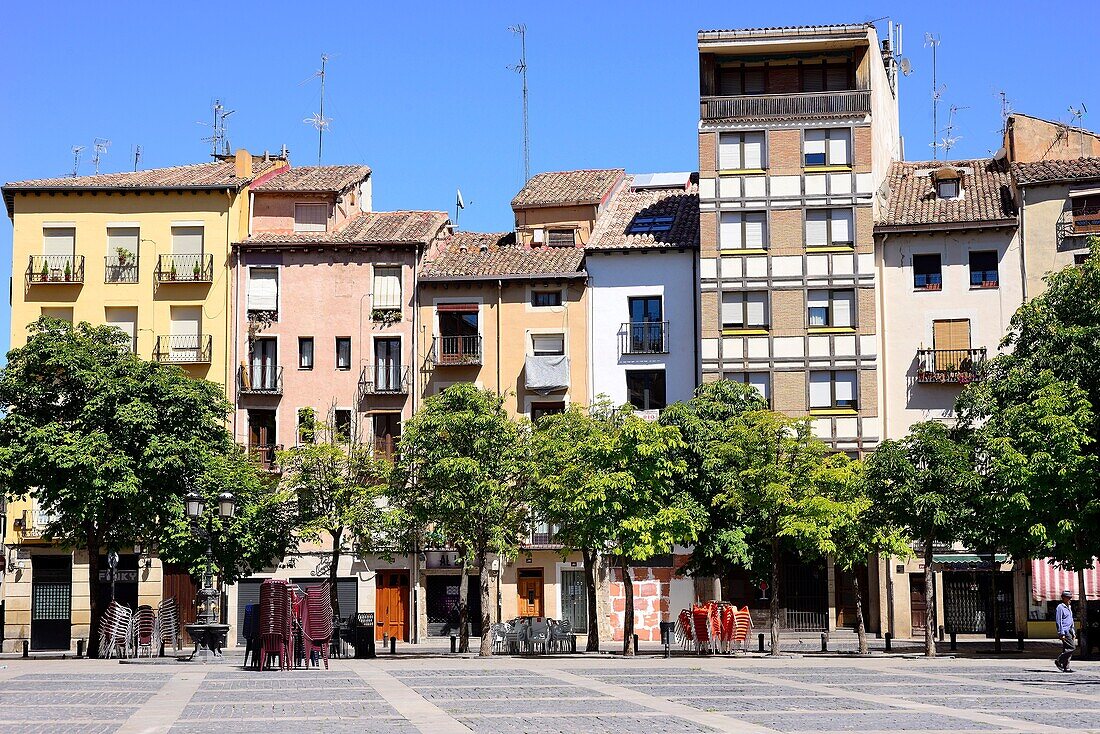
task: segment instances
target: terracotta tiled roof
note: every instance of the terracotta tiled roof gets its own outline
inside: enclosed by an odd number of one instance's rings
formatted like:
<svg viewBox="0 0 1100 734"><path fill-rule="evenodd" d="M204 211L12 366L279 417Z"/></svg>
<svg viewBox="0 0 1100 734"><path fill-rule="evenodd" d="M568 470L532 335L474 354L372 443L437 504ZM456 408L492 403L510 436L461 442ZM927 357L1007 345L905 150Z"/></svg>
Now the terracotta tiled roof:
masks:
<svg viewBox="0 0 1100 734"><path fill-rule="evenodd" d="M256 192L330 192L339 193L344 191L370 176L371 169L364 165L340 165L338 166L307 166L286 168L251 189Z"/></svg>
<svg viewBox="0 0 1100 734"><path fill-rule="evenodd" d="M924 229L942 224L947 225L990 223L1016 219L1016 210L1011 191L1011 180L1006 163L989 158L953 161L893 162L886 182L888 199L883 215L876 228L902 228L914 226ZM954 199L938 198L932 173L946 166L961 174L961 195Z"/></svg>
<svg viewBox="0 0 1100 734"><path fill-rule="evenodd" d="M244 246L265 246L386 244L413 244L430 242L447 223L448 217L445 213L436 211L395 211L358 214L346 221L342 228L332 232L286 233L259 232L252 235L240 244Z"/></svg>
<svg viewBox="0 0 1100 734"><path fill-rule="evenodd" d="M584 251L576 247L556 247L542 246L530 248L516 244L514 233L487 233L459 232L440 243L437 249L429 255L422 272L421 280L518 278L544 276L569 277L583 277L582 266Z"/></svg>
<svg viewBox="0 0 1100 734"><path fill-rule="evenodd" d="M698 33L700 37L709 34L738 35L786 35L795 34L804 35L818 33L830 33L864 31L874 24L870 23L857 23L853 24L836 24L802 25L731 29L720 29L700 30Z"/></svg>
<svg viewBox="0 0 1100 734"><path fill-rule="evenodd" d="M697 248L699 243L699 208L698 185L693 176L689 189L633 189L634 176L628 176L622 188L615 195L599 218L585 249L595 250L647 248ZM667 231L631 233L631 225L638 217L674 217Z"/></svg>
<svg viewBox="0 0 1100 734"><path fill-rule="evenodd" d="M1100 157L1084 157L1068 160L1052 160L1024 163L1012 163L1012 173L1018 185L1060 182L1094 179L1100 178Z"/></svg>
<svg viewBox="0 0 1100 734"><path fill-rule="evenodd" d="M5 191L16 190L141 189L236 188L247 184L256 176L275 165L275 161L266 161L261 157L253 156L251 177L246 179L236 178L233 159L204 163L143 170L134 172L112 173L84 176L35 179L7 183L4 187Z"/></svg>
<svg viewBox="0 0 1100 734"><path fill-rule="evenodd" d="M529 180L511 202L512 208L524 208L544 206L556 206L580 204L597 204L607 196L625 173L623 169L584 169L559 172L546 172L537 174Z"/></svg>

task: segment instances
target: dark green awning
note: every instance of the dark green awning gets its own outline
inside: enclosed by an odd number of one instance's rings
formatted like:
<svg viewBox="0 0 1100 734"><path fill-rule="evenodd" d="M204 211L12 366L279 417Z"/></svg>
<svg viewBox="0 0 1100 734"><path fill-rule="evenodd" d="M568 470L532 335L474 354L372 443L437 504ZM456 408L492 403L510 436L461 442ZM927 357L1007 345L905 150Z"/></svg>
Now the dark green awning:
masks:
<svg viewBox="0 0 1100 734"><path fill-rule="evenodd" d="M933 565L944 567L950 570L963 570L986 569L990 568L990 554L962 553L950 553L946 554L933 554ZM995 561L998 566L1008 561L1008 554L995 554Z"/></svg>

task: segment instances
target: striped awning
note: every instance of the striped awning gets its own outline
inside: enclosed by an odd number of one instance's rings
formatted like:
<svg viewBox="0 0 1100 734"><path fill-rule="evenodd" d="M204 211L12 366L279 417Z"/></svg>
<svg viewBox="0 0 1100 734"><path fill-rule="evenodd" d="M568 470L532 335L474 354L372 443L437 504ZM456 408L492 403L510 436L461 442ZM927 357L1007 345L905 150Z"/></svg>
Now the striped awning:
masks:
<svg viewBox="0 0 1100 734"><path fill-rule="evenodd" d="M1081 598L1078 580L1078 572L1059 568L1049 559L1033 560L1031 565L1032 579L1032 596L1037 602L1059 600L1062 592L1067 589L1073 591L1075 598ZM1085 571L1086 593L1089 599L1094 600L1100 597L1100 570L1097 566L1097 559L1093 560L1094 567Z"/></svg>

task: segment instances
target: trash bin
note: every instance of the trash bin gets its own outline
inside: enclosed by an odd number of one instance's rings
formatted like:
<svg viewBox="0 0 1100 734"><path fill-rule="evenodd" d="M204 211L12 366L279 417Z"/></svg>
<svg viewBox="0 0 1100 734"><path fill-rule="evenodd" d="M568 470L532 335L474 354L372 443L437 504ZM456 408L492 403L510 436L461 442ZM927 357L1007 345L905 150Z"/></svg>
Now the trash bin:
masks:
<svg viewBox="0 0 1100 734"><path fill-rule="evenodd" d="M357 616L354 634L355 658L376 658L375 625L375 613L359 613Z"/></svg>

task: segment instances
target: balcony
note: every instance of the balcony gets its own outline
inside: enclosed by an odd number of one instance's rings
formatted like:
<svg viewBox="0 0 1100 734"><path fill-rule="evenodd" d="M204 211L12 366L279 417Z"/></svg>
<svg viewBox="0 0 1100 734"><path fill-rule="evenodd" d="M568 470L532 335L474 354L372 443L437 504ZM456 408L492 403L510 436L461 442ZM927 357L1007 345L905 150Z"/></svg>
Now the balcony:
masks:
<svg viewBox="0 0 1100 734"><path fill-rule="evenodd" d="M976 379L980 367L986 360L986 348L945 350L927 349L919 349L917 353L918 368L917 373L917 382L928 384L966 384Z"/></svg>
<svg viewBox="0 0 1100 734"><path fill-rule="evenodd" d="M186 364L202 364L211 362L212 348L212 335L174 335L157 337L153 354L154 360L163 363Z"/></svg>
<svg viewBox="0 0 1100 734"><path fill-rule="evenodd" d="M28 283L75 284L82 284L84 280L84 255L31 255L26 275Z"/></svg>
<svg viewBox="0 0 1100 734"><path fill-rule="evenodd" d="M237 374L237 386L238 394L245 395L281 395L283 391L283 367L262 363L258 365L239 366Z"/></svg>
<svg viewBox="0 0 1100 734"><path fill-rule="evenodd" d="M46 526L55 520L55 516L37 508L30 510L24 510L21 516L13 519L13 530L21 535L21 541L44 538Z"/></svg>
<svg viewBox="0 0 1100 734"><path fill-rule="evenodd" d="M411 370L409 366L395 365L385 365L381 369L369 366L363 368L359 380L359 391L361 396L370 395L408 395L411 379Z"/></svg>
<svg viewBox="0 0 1100 734"><path fill-rule="evenodd" d="M279 471L276 460L277 452L282 451L283 445L249 445L247 451L248 458L261 470L274 473Z"/></svg>
<svg viewBox="0 0 1100 734"><path fill-rule="evenodd" d="M156 279L158 283L211 283L213 279L213 254L167 254L158 256L156 272Z"/></svg>
<svg viewBox="0 0 1100 734"><path fill-rule="evenodd" d="M388 461L392 463L396 461L398 457L398 451L399 437L388 435L383 436L374 436L371 446L373 455L375 459Z"/></svg>
<svg viewBox="0 0 1100 734"><path fill-rule="evenodd" d="M123 260L116 256L109 256L105 258L105 283L121 283L130 284L139 282L139 266L135 257L128 257Z"/></svg>
<svg viewBox="0 0 1100 734"><path fill-rule="evenodd" d="M668 342L669 322L663 321L661 322L624 322L620 327L620 354L659 354L668 353Z"/></svg>
<svg viewBox="0 0 1100 734"><path fill-rule="evenodd" d="M433 364L440 366L480 365L482 361L482 337L478 335L464 335L462 336L441 336L433 337L433 345L431 357Z"/></svg>
<svg viewBox="0 0 1100 734"><path fill-rule="evenodd" d="M761 120L766 119L847 117L869 114L871 110L870 90L846 90L842 91L702 97L700 101L700 115L702 120L745 119Z"/></svg>
<svg viewBox="0 0 1100 734"><path fill-rule="evenodd" d="M1057 234L1059 240L1071 237L1082 237L1092 235L1100 235L1100 207L1089 207L1086 208L1063 212L1060 216L1057 225Z"/></svg>

